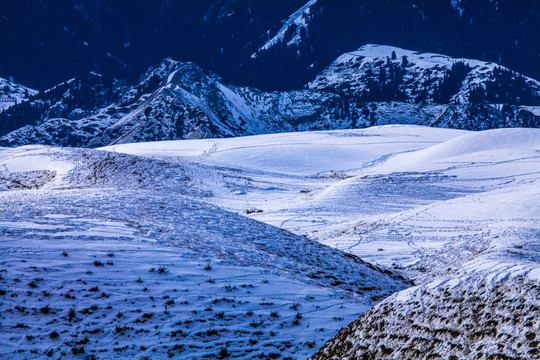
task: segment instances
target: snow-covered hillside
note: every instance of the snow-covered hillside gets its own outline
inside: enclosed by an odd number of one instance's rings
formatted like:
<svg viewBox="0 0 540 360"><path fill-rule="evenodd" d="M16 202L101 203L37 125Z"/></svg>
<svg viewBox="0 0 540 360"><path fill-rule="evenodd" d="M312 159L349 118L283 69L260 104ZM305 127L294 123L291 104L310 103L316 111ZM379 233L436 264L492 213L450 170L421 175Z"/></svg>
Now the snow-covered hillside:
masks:
<svg viewBox="0 0 540 360"><path fill-rule="evenodd" d="M341 333L315 358L360 358L371 355L377 358L418 357L452 352L465 358L474 358L481 351L472 352L472 343L486 348L486 355L531 356L535 353L524 340L536 345L530 334L535 332L535 323L527 320L530 316L519 310L523 306L537 309L538 301L534 297L537 286L540 198L540 135L537 129L503 129L475 132L407 126L386 126L359 130L268 135L238 139L220 139L116 145L106 150L146 156L162 160L181 157L199 165L197 185L213 195L205 201L311 238L412 277L419 286L410 292L400 293L384 301ZM495 335L504 332L509 344L524 344L518 349L512 346L496 349ZM463 308L440 309L441 293ZM456 335L451 347L438 335L437 328ZM482 309L477 311L485 320L474 320L464 308ZM508 327L508 316L513 316L521 330L515 332ZM392 324L387 333L391 341L379 336L382 324ZM420 298L429 310L413 312ZM478 335L467 323L477 321ZM209 169L217 166L221 173L210 175ZM449 319L447 324L433 321L438 317ZM499 303L513 304L502 312ZM498 313L492 323L488 317L494 312ZM406 338L400 335L405 332L414 335ZM382 345L393 350L386 353ZM412 316L412 324L404 321ZM505 291L517 288L524 291Z"/></svg>
<svg viewBox="0 0 540 360"><path fill-rule="evenodd" d="M255 59L259 53L267 51L271 48L283 44L287 47L292 46L298 46L302 39L301 32L308 33L308 23L307 19L313 6L318 0L310 0L294 13L290 15L288 19L284 20L282 25L278 32L269 40L265 44L259 48L257 52L252 54L250 58Z"/></svg>
<svg viewBox="0 0 540 360"><path fill-rule="evenodd" d="M6 79L0 78L0 111L2 111L25 100L34 95L37 94L37 91L26 87L19 84L14 83Z"/></svg>
<svg viewBox="0 0 540 360"><path fill-rule="evenodd" d="M477 247L489 247L492 240L502 244L502 240L511 235L504 220L514 211L512 219L522 217L522 223L512 225L528 232L527 228L534 229L538 220L535 191L539 174L539 129L504 129L476 132L408 126L386 126L357 130L267 135L237 139L216 139L117 145L106 148L111 151L167 159L180 156L203 166L197 170L200 186L214 195L206 201L236 212L257 209L250 217L302 234L308 234L316 240L383 264L400 268L409 266L413 276L422 277L416 268L426 268L431 260L438 268L442 254L448 257L453 254L466 260L472 253L455 251L450 254L448 246L469 247L481 240ZM202 169L207 166L219 166L223 174L216 176ZM453 257L451 261L456 268L462 265ZM448 227L456 227L455 231L444 230Z"/></svg>
<svg viewBox="0 0 540 360"><path fill-rule="evenodd" d="M455 104L466 104L471 102L471 93L480 87L485 91L489 82L494 80L498 70L503 71L510 71L496 64L470 59L454 58L438 54L411 51L405 49L389 46L369 44L362 47L355 51L344 54L337 59L307 85L309 89L339 91L350 95L365 96L373 95L375 82L379 88L394 82L396 89L389 90L399 91L404 100L412 102L432 101ZM520 86L528 87L533 102L540 104L540 83L533 79L524 77L520 79L518 74L509 75L509 78L504 80L510 83L523 80ZM501 92L501 103L506 103ZM505 82L504 86L511 86Z"/></svg>
<svg viewBox="0 0 540 360"><path fill-rule="evenodd" d="M540 129L500 129L476 132L415 126L393 125L366 129L276 134L236 138L152 142L114 145L98 150L33 146L0 149L0 201L1 277L0 353L7 358L73 354L112 358L179 356L183 358L310 357L341 328L371 308L369 312L340 333L315 358L372 356L391 359L391 354L438 354L449 351L471 358L477 354L462 344L472 343L511 357L528 354L536 324L528 318L537 311L539 219ZM492 349L499 333L504 333L509 344L530 342L527 347ZM456 348L447 348L430 330L444 329L455 341ZM461 306L441 309L441 296ZM384 323L391 342L377 335ZM483 320L471 315L464 308L477 308ZM449 318L447 325L432 320L438 317ZM418 314L419 298L427 309ZM468 325L475 320L481 335Z"/></svg>
<svg viewBox="0 0 540 360"><path fill-rule="evenodd" d="M222 175L222 168L194 164L181 158L155 159L97 150L26 146L13 149L0 148L0 333L0 357L7 359L57 357L113 359L178 357L182 359L272 357L306 358L345 325L383 298L410 285L402 276L366 263L358 258L286 231L221 209L206 202L215 195L199 183L210 180L205 174Z"/></svg>

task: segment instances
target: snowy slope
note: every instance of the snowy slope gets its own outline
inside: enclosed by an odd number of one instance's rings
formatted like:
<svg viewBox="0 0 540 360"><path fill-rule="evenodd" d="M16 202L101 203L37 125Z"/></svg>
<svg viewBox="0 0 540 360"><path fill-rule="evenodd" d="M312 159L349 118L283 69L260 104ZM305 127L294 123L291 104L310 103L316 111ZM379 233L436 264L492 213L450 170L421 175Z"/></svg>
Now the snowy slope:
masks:
<svg viewBox="0 0 540 360"><path fill-rule="evenodd" d="M538 151L540 147L538 130L528 129L506 129L467 134L417 152L396 155L384 162L360 172L350 183L382 181L397 183L403 197L414 197L415 193L411 193L406 187L415 186L414 192L427 191L434 197L428 204L399 212L378 214L366 212L359 220L330 229L314 236L338 247L357 254L372 248L369 260L399 267L409 265L415 271L426 272L426 268L435 268L430 273L448 265L454 271L482 269L484 258L493 251L500 262L502 258L500 254L517 244L514 234L519 233L522 242L537 238L538 210L538 179L540 172ZM472 261L469 269L463 261ZM374 253L375 248L386 251ZM483 260L475 259L480 254Z"/></svg>
<svg viewBox="0 0 540 360"><path fill-rule="evenodd" d="M180 157L198 164L221 167L221 175L215 177L207 171L195 178L212 178L206 186L215 196L208 200L218 205L239 212L254 207L265 211L250 216L295 231L304 226L309 227L303 233L341 223L363 209L360 202L366 191L357 189L354 193L359 202L342 201L351 194L351 189L345 187L359 169L369 168L396 153L423 149L464 134L464 131L410 126L385 126L358 130L350 130L279 134L239 138L160 142L118 145L105 148L112 151L168 159ZM332 193L334 188L338 189L334 199ZM369 208L374 210L374 204L370 203Z"/></svg>
<svg viewBox="0 0 540 360"><path fill-rule="evenodd" d="M476 87L481 86L485 87L487 82L493 79L494 72L497 67L505 69L496 64L469 59L454 58L440 54L417 52L396 47L383 45L368 44L355 51L343 54L318 75L315 79L307 85L309 89L343 91L348 94L360 95L372 91L372 82L378 80L382 69L389 71L388 65L396 66L396 71L403 71L403 77L400 81L399 88L407 100L414 102L432 100L443 80L455 63L464 63L470 67L455 80L459 82L457 88L451 94L449 101L454 104L464 104L469 103L470 93ZM540 83L536 80L525 77L524 82L536 96L537 102L540 95ZM387 73L386 81L390 81L391 74Z"/></svg>
<svg viewBox="0 0 540 360"><path fill-rule="evenodd" d="M399 275L373 266L357 258L280 229L223 210L204 202L214 195L200 186L195 174L219 173L218 169L193 164L180 159L155 159L88 149L67 149L39 146L0 150L0 277L0 357L7 359L84 356L108 359L149 357L154 358L178 357L183 359L268 357L279 356L302 359L311 355L343 326L383 298L410 285Z"/></svg>
<svg viewBox="0 0 540 360"><path fill-rule="evenodd" d="M346 328L316 355L316 359L336 358L422 358L444 354L451 354L464 359L478 358L480 354L535 358L538 345L533 336L537 325L534 321L539 304L537 299L540 208L540 136L537 129L502 129L474 132L406 126L386 126L357 130L269 135L244 138L118 145L106 149L160 159L182 158L200 166L194 177L199 177L198 185L213 194L206 201L239 213L289 230L406 274L414 279L418 286L388 298ZM503 348L497 345L501 336L506 339ZM220 174L208 175L215 166ZM441 302L454 304L441 308Z"/></svg>
<svg viewBox="0 0 540 360"><path fill-rule="evenodd" d="M168 159L180 156L196 163L221 167L221 175L197 175L211 179L206 185L202 179L200 184L215 195L209 202L233 211L244 212L255 209L249 216L301 234L309 234L314 239L378 263L406 270L416 277L423 277L428 269L435 270L447 263L453 264L453 270L464 270L464 261L471 261L471 272L486 259L477 259L474 251L462 252L463 248L486 249L504 241L511 241L514 232L523 233L523 239L534 238L535 224L539 222L536 189L540 170L538 153L540 137L536 129L504 129L473 133L460 131L402 126L388 126L362 130L268 135L238 139L218 139L118 145L107 150Z"/></svg>
<svg viewBox="0 0 540 360"><path fill-rule="evenodd" d="M346 130L275 134L225 139L211 139L176 141L170 141L124 144L106 147L103 149L143 156L171 157L180 156L190 156L189 160L209 164L279 173L279 174L312 176L321 173L336 171L346 171L363 167L364 164L394 151L407 151L425 148L467 133L466 131L407 126L387 126L356 130Z"/></svg>
<svg viewBox="0 0 540 360"><path fill-rule="evenodd" d="M0 111L7 109L12 106L21 102L38 93L37 91L26 87L19 84L14 83L6 79L0 78ZM15 102L11 101L15 99Z"/></svg>
<svg viewBox="0 0 540 360"><path fill-rule="evenodd" d="M308 26L307 16L309 16L311 9L318 0L310 0L294 13L290 15L288 19L284 20L282 26L276 34L262 46L258 50L258 51L250 56L253 59L257 58L258 54L267 50L281 43L288 47L293 46L298 46L302 39L301 34L302 31L307 32Z"/></svg>
<svg viewBox="0 0 540 360"><path fill-rule="evenodd" d="M254 209L263 211L250 214L259 220L303 234L324 229L331 225L337 225L366 208L375 209L372 198L365 201L366 207L361 206L362 190L353 191L359 199L355 204L345 200L351 194L347 191L339 192L334 198L330 195L319 200L319 194L324 194L341 185L352 176L351 171L370 166L396 152L404 152L421 149L463 134L463 131L435 129L412 126L386 126L357 130L279 134L231 139L216 139L128 144L106 147L112 151L169 159L180 156L195 163L218 168L219 174L200 168L192 177L199 179L200 186L213 194L207 201L224 208L241 213Z"/></svg>

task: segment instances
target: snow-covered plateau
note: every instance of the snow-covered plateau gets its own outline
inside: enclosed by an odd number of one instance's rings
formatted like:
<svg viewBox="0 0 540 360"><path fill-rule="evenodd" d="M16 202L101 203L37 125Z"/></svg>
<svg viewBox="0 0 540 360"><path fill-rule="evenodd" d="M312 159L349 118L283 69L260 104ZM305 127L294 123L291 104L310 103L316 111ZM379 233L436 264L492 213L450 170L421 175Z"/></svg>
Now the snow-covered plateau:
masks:
<svg viewBox="0 0 540 360"><path fill-rule="evenodd" d="M406 359L538 358L540 349L540 130L525 128L499 129L477 132L407 125L392 125L362 129L273 134L238 138L164 141L113 145L97 149L66 148L36 145L0 149L0 358L163 359L237 358L286 359Z"/></svg>

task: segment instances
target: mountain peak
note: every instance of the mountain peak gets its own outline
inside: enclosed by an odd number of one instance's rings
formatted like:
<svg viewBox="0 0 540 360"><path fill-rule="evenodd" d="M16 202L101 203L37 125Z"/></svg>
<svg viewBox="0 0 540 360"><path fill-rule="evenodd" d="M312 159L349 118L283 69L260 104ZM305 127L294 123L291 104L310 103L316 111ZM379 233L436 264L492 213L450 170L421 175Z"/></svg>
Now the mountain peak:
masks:
<svg viewBox="0 0 540 360"><path fill-rule="evenodd" d="M470 59L449 57L441 54L418 52L387 45L367 44L354 51L341 55L307 85L307 88L335 92L357 97L363 101L403 101L415 103L425 102L462 104L479 102L502 103L520 105L540 105L540 82L517 73L497 64Z"/></svg>
<svg viewBox="0 0 540 360"><path fill-rule="evenodd" d="M128 142L238 136L291 131L352 128L401 123L476 130L503 127L539 127L539 82L494 64L470 59L459 59L437 54L416 52L392 46L369 44L339 57L302 90L266 92L253 88L228 85L217 75L191 62L179 62L169 57L147 70L136 87L104 76L90 75L65 82L39 96L23 107L17 106L0 115L0 143L10 146L34 143L76 146L98 146Z"/></svg>

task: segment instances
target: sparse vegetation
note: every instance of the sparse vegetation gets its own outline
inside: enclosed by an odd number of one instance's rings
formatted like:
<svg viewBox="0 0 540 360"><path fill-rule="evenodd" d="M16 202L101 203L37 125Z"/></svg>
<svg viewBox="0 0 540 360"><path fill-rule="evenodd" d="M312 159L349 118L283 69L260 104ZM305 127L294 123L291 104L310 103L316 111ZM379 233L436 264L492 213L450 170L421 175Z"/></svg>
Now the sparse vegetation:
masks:
<svg viewBox="0 0 540 360"><path fill-rule="evenodd" d="M218 319L222 319L220 320L224 319L225 313L222 311L217 313L216 312L215 317Z"/></svg>
<svg viewBox="0 0 540 360"><path fill-rule="evenodd" d="M230 354L228 350L226 349L228 348L221 348L220 352L219 350L218 356L217 354L218 359L223 359L229 356Z"/></svg>
<svg viewBox="0 0 540 360"><path fill-rule="evenodd" d="M293 325L294 325L298 326L300 323L301 318L302 320L302 315L299 313L298 312L295 316L295 317L293 321Z"/></svg>
<svg viewBox="0 0 540 360"><path fill-rule="evenodd" d="M74 308L70 308L70 310L68 312L68 319L71 320L75 319L76 317L76 309Z"/></svg>
<svg viewBox="0 0 540 360"><path fill-rule="evenodd" d="M71 350L72 355L77 356L77 355L81 355L85 354L85 348L83 347L73 347Z"/></svg>

